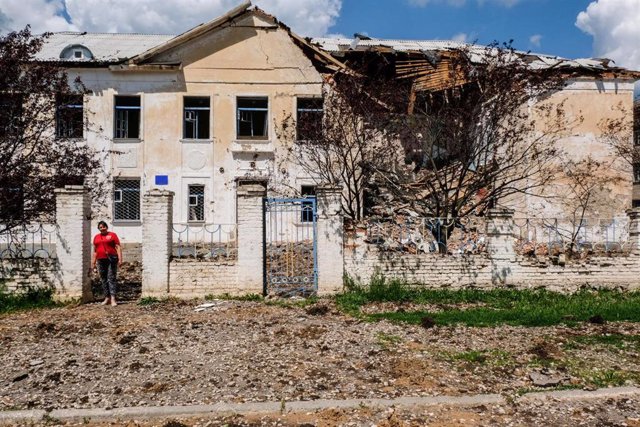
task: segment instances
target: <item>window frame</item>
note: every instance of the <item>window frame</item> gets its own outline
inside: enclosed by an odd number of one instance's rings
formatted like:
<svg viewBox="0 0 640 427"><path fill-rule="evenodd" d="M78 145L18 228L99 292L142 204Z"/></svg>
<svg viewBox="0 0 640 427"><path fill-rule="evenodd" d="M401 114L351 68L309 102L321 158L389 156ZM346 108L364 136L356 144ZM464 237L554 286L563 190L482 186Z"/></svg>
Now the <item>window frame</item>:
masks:
<svg viewBox="0 0 640 427"><path fill-rule="evenodd" d="M236 96L236 140L261 141L267 141L270 139L269 134L270 130L269 123L270 114L269 109L269 97L261 95L244 95L240 96ZM241 127L241 112L265 112L264 127L264 135L240 135ZM256 107L240 107L240 100L255 101L266 101L266 108ZM253 120L251 122L253 125Z"/></svg>
<svg viewBox="0 0 640 427"><path fill-rule="evenodd" d="M315 220L313 211L305 210L305 207L309 206L313 207L313 204L308 202L303 201L301 204L301 212L299 220L301 224L314 224ZM315 198L317 204L317 199L316 195L317 187L316 185L312 185L302 184L300 192L302 198Z"/></svg>
<svg viewBox="0 0 640 427"><path fill-rule="evenodd" d="M194 183L190 184L187 184L187 223L204 223L206 219L205 204L206 185L201 183ZM196 187L202 188L202 192L197 194L192 194L192 188ZM193 208L196 218L194 219L191 218L192 208ZM192 198L196 198L196 204L192 204ZM196 217L201 213L201 219Z"/></svg>
<svg viewBox="0 0 640 427"><path fill-rule="evenodd" d="M113 121L114 119L113 132L113 140L139 141L141 139L142 129L142 96L138 94L131 95L123 94L114 95ZM138 117L137 136L129 136L130 132L130 126L129 111L138 111ZM119 111L123 111L127 113L125 119L121 119L126 123L126 129L123 136L118 135L119 127L119 119L118 117ZM138 106L127 106L125 105L117 106L119 97L120 99L127 98L138 98Z"/></svg>
<svg viewBox="0 0 640 427"><path fill-rule="evenodd" d="M320 127L319 132L321 135L324 116L324 98L320 96L306 96L302 95L296 97L295 112L296 110L296 125L295 129L296 133L296 141L313 141L318 139L314 138L302 137L300 135L300 112L313 113L320 113L319 122ZM300 101L319 101L322 106L319 108L300 108Z"/></svg>
<svg viewBox="0 0 640 427"><path fill-rule="evenodd" d="M113 221L115 223L129 223L133 222L137 223L141 221L142 199L142 182L140 177L118 177L114 179L112 201L113 209L112 207ZM137 218L117 218L117 203L126 203L123 191L123 188L117 188L117 183L124 181L135 181L138 183L137 192L138 196L137 199L138 203L137 210ZM119 194L119 201L116 200L116 194ZM133 208L129 208L124 211L127 212Z"/></svg>
<svg viewBox="0 0 640 427"><path fill-rule="evenodd" d="M84 139L84 96L81 94L57 94L56 97L55 124L55 139ZM67 113L70 117L62 117L62 111L75 111L79 109L79 119L70 113ZM73 133L79 133L72 135L65 135L66 132L61 132L62 129L71 129ZM76 98L74 103L72 103L72 98ZM69 123L74 123L70 127ZM79 128L75 127L79 124Z"/></svg>
<svg viewBox="0 0 640 427"><path fill-rule="evenodd" d="M182 140L191 142L192 141L196 142L211 141L212 129L211 96L205 95L184 95L182 99ZM195 137L187 136L187 110L196 111L206 111L207 120L207 124L205 128L206 132L206 137L200 137L198 131L199 127L194 125L194 129ZM186 102L188 98L195 99L207 99L208 103L208 107L187 107ZM199 120L198 116L195 120Z"/></svg>

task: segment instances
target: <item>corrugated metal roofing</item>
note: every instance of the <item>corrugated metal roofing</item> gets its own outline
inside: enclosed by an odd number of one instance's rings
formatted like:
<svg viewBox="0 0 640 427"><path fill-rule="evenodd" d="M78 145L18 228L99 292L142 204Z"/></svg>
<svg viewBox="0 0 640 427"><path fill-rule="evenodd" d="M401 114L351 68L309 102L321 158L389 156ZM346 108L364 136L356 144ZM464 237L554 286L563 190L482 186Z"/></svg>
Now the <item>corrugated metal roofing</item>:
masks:
<svg viewBox="0 0 640 427"><path fill-rule="evenodd" d="M93 55L93 61L104 62L118 62L139 54L153 47L163 43L175 37L174 35L141 34L99 33L61 32L52 34L46 41L42 49L35 58L46 61L61 60L60 55L65 48L72 45L82 45L89 49ZM68 59L67 61L77 62L77 59Z"/></svg>

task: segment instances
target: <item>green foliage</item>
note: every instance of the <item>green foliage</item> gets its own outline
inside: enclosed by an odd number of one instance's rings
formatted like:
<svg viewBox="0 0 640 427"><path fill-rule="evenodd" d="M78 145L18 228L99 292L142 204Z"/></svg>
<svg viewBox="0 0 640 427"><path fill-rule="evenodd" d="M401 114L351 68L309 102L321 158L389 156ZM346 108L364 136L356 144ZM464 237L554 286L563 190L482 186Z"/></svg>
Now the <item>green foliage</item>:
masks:
<svg viewBox="0 0 640 427"><path fill-rule="evenodd" d="M378 344L385 350L390 350L392 349L402 342L402 338L396 335L386 333L382 332L376 333L376 340Z"/></svg>
<svg viewBox="0 0 640 427"><path fill-rule="evenodd" d="M43 288L27 287L15 292L9 292L4 284L0 284L0 313L7 313L22 310L26 310L39 308L54 307L58 305L53 298L54 292L54 288Z"/></svg>
<svg viewBox="0 0 640 427"><path fill-rule="evenodd" d="M640 350L640 335L608 334L604 335L585 335L572 338L565 347L569 349L584 346L593 346L593 345L613 347L619 349L633 348L636 350Z"/></svg>
<svg viewBox="0 0 640 427"><path fill-rule="evenodd" d="M149 306L161 303L161 300L155 297L144 297L140 298L137 304L141 306Z"/></svg>
<svg viewBox="0 0 640 427"><path fill-rule="evenodd" d="M371 320L387 319L391 321L418 324L427 316L435 320L437 325L465 324L469 326L488 327L506 324L524 326L548 326L560 324L572 325L599 316L606 321L640 321L640 292L625 293L608 290L583 290L573 294L563 294L542 289L530 290L501 289L485 290L470 288L458 290L444 289L430 289L408 284L396 279L388 280L380 274L375 274L368 286L353 283L345 293L336 296L337 305L347 313ZM417 304L437 304L443 306L443 310L431 312L425 311L388 312L362 316L359 309L364 305L375 302L411 302ZM473 304L473 307L455 307L461 304Z"/></svg>

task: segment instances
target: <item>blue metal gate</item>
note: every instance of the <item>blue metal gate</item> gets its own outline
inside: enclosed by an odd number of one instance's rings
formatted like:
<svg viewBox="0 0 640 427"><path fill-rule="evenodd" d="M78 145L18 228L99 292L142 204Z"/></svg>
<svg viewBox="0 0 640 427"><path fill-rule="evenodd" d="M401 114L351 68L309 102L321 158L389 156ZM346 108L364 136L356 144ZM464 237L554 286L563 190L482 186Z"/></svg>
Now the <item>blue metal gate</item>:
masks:
<svg viewBox="0 0 640 427"><path fill-rule="evenodd" d="M264 295L287 296L308 296L317 293L317 242L316 235L317 231L316 200L314 196L303 198L265 198L263 202L264 210Z"/></svg>

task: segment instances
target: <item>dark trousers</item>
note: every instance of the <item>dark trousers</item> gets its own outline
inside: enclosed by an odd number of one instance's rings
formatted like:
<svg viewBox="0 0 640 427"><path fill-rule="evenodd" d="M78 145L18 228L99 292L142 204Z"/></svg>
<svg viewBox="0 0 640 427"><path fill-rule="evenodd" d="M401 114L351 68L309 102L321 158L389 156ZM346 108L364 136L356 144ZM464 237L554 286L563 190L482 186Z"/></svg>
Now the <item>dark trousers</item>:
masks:
<svg viewBox="0 0 640 427"><path fill-rule="evenodd" d="M118 261L118 257L110 255L108 258L102 259L97 260L99 275L101 280L103 291L106 298L111 296L115 297L116 293L116 287L117 281L116 281Z"/></svg>

